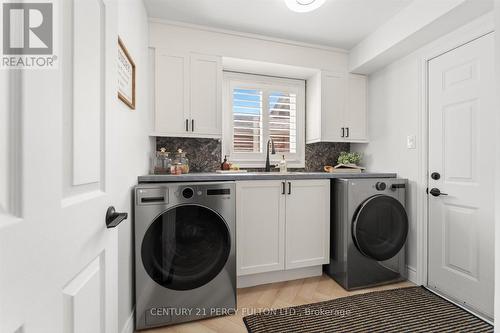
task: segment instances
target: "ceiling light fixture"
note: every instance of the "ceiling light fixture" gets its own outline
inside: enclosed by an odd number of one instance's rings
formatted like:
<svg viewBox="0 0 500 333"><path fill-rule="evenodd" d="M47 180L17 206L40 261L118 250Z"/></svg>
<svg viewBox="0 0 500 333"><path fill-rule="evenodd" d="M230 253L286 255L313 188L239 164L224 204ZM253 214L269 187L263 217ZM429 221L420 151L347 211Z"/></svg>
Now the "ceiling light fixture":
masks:
<svg viewBox="0 0 500 333"><path fill-rule="evenodd" d="M312 11L318 8L324 4L326 0L285 0L285 2L288 8L293 11L301 13L308 12Z"/></svg>

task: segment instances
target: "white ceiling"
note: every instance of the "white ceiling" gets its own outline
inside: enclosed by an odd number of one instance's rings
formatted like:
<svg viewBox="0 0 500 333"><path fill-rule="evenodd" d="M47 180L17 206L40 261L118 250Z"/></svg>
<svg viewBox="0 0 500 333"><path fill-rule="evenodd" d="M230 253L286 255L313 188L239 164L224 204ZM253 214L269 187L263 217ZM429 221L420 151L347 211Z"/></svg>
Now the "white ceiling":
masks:
<svg viewBox="0 0 500 333"><path fill-rule="evenodd" d="M323 6L311 13L295 13L289 10L283 0L144 0L150 17L201 25L217 28L264 35L273 37L329 46L350 49L378 27L412 2L412 0L327 0Z"/></svg>

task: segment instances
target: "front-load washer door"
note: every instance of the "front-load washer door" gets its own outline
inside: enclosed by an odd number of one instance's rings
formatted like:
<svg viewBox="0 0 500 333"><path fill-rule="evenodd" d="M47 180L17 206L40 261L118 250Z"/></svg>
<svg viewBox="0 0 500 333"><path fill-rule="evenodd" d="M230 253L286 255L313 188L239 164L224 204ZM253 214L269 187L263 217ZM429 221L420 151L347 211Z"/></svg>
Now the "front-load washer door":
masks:
<svg viewBox="0 0 500 333"><path fill-rule="evenodd" d="M353 218L352 227L352 233L355 244L359 251L366 256L378 261L385 261L397 255L404 245L406 241L409 226L406 211L400 202L394 198L384 195L375 195L364 201L358 208Z"/></svg>
<svg viewBox="0 0 500 333"><path fill-rule="evenodd" d="M230 230L222 217L211 209L197 205L182 205L167 210L154 220L148 229L143 239L141 247L141 257L145 270L153 280L163 287L174 290L191 290L205 285L218 275L225 265L230 253L231 247Z"/></svg>

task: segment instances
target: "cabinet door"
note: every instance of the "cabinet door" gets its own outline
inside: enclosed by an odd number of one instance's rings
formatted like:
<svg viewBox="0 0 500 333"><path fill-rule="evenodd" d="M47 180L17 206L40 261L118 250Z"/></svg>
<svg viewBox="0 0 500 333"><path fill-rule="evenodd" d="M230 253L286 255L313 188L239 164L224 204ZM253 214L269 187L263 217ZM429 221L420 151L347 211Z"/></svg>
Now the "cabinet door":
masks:
<svg viewBox="0 0 500 333"><path fill-rule="evenodd" d="M155 92L155 132L161 135L179 135L184 136L188 133L189 119L189 56L186 54L175 54L169 53L157 48L155 76L156 87Z"/></svg>
<svg viewBox="0 0 500 333"><path fill-rule="evenodd" d="M284 269L284 246L285 224L285 196L282 192L283 186L281 181L242 181L236 183L236 195L237 237L236 241L237 251L237 275L243 275L275 271Z"/></svg>
<svg viewBox="0 0 500 333"><path fill-rule="evenodd" d="M322 79L322 103L321 107L322 111L322 117L321 121L322 131L321 140L323 141L336 142L346 140L342 136L342 127L345 126L343 122L346 103L347 83L345 74L340 73L324 72Z"/></svg>
<svg viewBox="0 0 500 333"><path fill-rule="evenodd" d="M329 262L330 220L330 180L299 180L295 181L291 181L291 185L287 184L286 209L286 261L285 268L290 269L325 264Z"/></svg>
<svg viewBox="0 0 500 333"><path fill-rule="evenodd" d="M358 140L367 140L366 129L366 76L350 74L348 80L347 102L344 117L344 126L348 128L348 134L347 141L355 142Z"/></svg>
<svg viewBox="0 0 500 333"><path fill-rule="evenodd" d="M222 109L221 105L222 93L222 71L221 58L217 56L212 56L192 54L191 59L190 92L191 110L191 131L196 134L221 137L222 133Z"/></svg>

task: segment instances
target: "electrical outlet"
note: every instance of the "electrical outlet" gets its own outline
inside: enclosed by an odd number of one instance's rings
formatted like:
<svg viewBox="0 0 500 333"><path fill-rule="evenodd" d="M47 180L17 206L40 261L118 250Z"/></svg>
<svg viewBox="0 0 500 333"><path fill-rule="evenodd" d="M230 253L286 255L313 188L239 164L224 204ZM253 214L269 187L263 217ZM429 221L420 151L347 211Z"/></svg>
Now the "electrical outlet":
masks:
<svg viewBox="0 0 500 333"><path fill-rule="evenodd" d="M416 136L414 135L410 135L408 136L407 137L407 148L410 149L416 149Z"/></svg>

